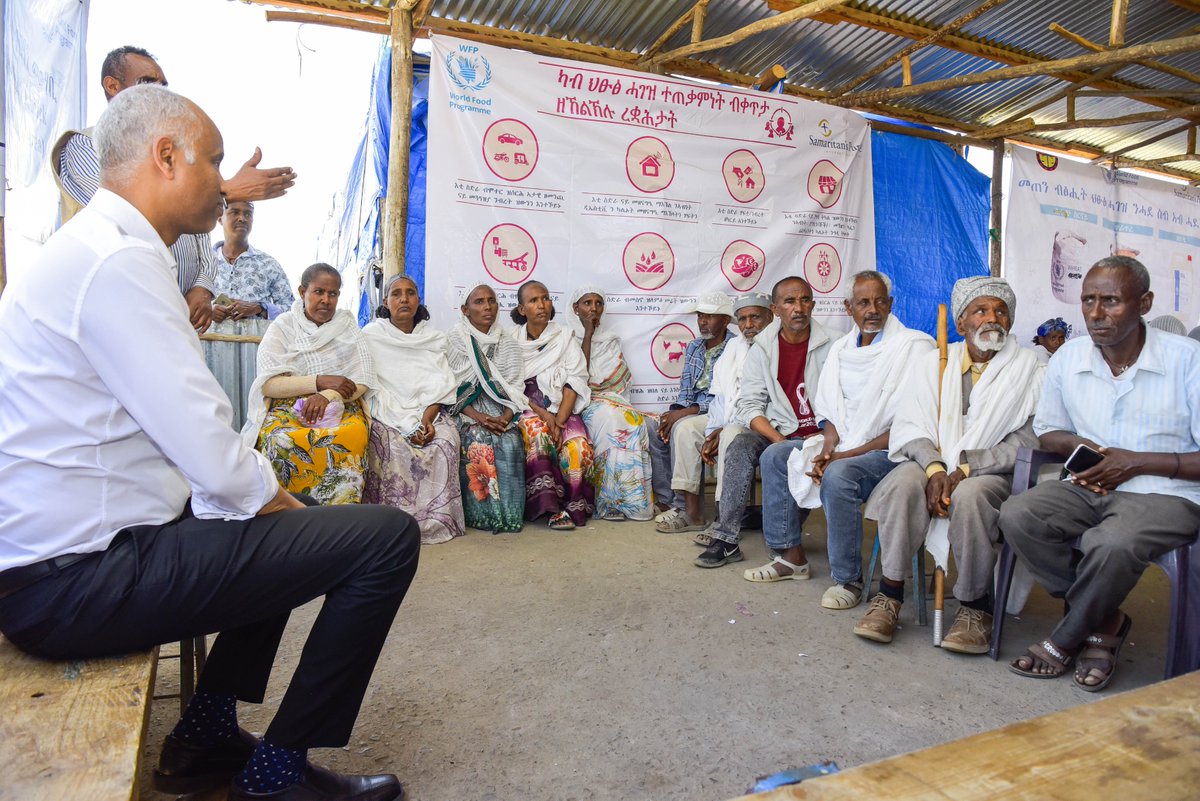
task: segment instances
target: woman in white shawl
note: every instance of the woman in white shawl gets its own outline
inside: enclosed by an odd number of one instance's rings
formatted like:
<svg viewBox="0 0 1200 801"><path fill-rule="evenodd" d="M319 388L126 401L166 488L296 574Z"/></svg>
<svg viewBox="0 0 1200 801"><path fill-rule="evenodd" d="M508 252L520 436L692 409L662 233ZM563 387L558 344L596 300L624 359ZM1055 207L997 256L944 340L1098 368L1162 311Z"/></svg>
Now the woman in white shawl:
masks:
<svg viewBox="0 0 1200 801"><path fill-rule="evenodd" d="M518 289L518 304L511 314L518 326L512 334L521 348L524 363L525 395L530 407L519 419L526 452L525 477L525 518L531 522L547 515L550 528L557 530L570 530L584 525L593 512L595 490L592 480L593 454L586 427L579 413L588 405L590 398L587 361L569 328L553 322L555 310L547 288L539 282L529 280Z"/></svg>
<svg viewBox="0 0 1200 801"><path fill-rule="evenodd" d="M466 526L496 532L519 532L523 524L525 491L524 472L525 457L521 434L513 418L529 407L522 388L524 366L520 349L516 342L504 333L498 318L498 303L493 289L483 283L466 286L461 299L462 316L447 337L447 357L457 386L456 397L451 412L460 436L460 484Z"/></svg>
<svg viewBox="0 0 1200 801"><path fill-rule="evenodd" d="M278 316L267 329L257 353L258 374L249 392L247 420L242 430L243 441L268 456L283 487L290 492L308 494L322 504L358 503L361 499L365 473L368 424L360 398L376 382L373 364L355 319L348 311L336 309L341 289L341 275L329 264L317 263L307 268L302 275L298 299L289 310Z"/></svg>
<svg viewBox="0 0 1200 801"><path fill-rule="evenodd" d="M631 381L631 373L624 359L619 338L613 331L601 325L607 297L598 285L585 285L578 288L571 297L572 311L571 326L587 362L591 400L582 413L594 450L594 480L596 487L596 516L608 520L650 520L653 516L649 431L643 414L632 406L623 394Z"/></svg>
<svg viewBox="0 0 1200 801"><path fill-rule="evenodd" d="M444 404L454 404L457 384L446 357L447 337L429 325L429 312L420 301L418 288L411 278L397 274L385 286L384 303L377 312L378 319L365 326L362 332L375 364L377 383L365 396L371 421L364 502L395 506L411 514L420 526L422 544L442 543L465 533L459 476L459 433L453 421L442 413Z"/></svg>

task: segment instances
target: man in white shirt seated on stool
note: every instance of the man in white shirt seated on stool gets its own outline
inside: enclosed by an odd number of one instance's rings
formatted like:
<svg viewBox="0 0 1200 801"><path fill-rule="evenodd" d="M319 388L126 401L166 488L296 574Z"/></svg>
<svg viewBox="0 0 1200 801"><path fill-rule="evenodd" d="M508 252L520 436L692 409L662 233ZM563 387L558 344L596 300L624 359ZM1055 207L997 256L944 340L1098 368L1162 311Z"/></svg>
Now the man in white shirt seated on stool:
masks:
<svg viewBox="0 0 1200 801"><path fill-rule="evenodd" d="M309 507L281 489L266 458L243 446L230 425L231 405L205 366L167 247L180 236L211 230L222 208L222 136L196 105L160 86L132 86L114 97L95 128L102 186L90 203L48 241L24 280L9 286L0 303L0 486L0 630L18 648L49 659L85 659L119 654L219 631L189 707L166 741L154 779L157 788L177 795L230 786L229 799L391 801L404 795L396 776L343 776L307 763L307 749L346 744L381 648L418 565L419 528L408 514L386 506ZM262 703L275 654L292 608L325 597L279 709L260 742L237 726L236 701ZM126 319L118 309L138 308L137 320Z"/></svg>

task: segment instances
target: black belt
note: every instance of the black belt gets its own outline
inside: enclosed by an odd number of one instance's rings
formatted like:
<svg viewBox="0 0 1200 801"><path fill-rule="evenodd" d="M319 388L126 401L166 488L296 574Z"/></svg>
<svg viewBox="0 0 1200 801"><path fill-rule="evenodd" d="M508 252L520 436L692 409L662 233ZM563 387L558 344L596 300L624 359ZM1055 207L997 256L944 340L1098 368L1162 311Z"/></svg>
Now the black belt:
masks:
<svg viewBox="0 0 1200 801"><path fill-rule="evenodd" d="M9 569L0 573L0 600L6 598L44 578L57 574L68 566L93 555L72 553L48 559L28 565Z"/></svg>

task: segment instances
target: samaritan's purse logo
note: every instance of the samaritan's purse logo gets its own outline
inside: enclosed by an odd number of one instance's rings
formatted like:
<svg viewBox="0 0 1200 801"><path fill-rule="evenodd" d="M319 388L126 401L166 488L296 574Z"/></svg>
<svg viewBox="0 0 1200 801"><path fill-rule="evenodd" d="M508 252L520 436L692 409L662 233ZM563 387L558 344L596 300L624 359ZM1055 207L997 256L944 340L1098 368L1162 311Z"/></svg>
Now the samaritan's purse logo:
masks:
<svg viewBox="0 0 1200 801"><path fill-rule="evenodd" d="M484 88L492 81L491 65L483 55L466 56L455 53L449 53L446 58L446 67L448 76L451 82L462 91L476 91Z"/></svg>
<svg viewBox="0 0 1200 801"><path fill-rule="evenodd" d="M1058 157L1053 155L1039 152L1037 155L1037 161L1042 168L1047 171L1054 171L1058 164Z"/></svg>

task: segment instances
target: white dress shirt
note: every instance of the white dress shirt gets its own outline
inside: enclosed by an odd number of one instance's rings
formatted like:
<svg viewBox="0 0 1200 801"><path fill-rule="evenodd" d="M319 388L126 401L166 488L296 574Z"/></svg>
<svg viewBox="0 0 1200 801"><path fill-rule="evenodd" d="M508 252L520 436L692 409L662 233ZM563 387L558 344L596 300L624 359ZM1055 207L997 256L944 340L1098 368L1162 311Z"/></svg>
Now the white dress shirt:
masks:
<svg viewBox="0 0 1200 801"><path fill-rule="evenodd" d="M46 243L21 282L10 285L0 300L0 511L0 571L60 555L104 550L117 532L134 525L168 523L181 513L190 493L196 517L242 519L252 516L277 493L278 483L266 458L244 446L231 426L231 405L207 367L177 286L171 254L144 215L117 194L102 190Z"/></svg>
<svg viewBox="0 0 1200 801"><path fill-rule="evenodd" d="M1136 362L1119 379L1113 376L1098 347L1085 335L1066 342L1048 363L1044 385L1034 423L1034 432L1039 435L1056 430L1069 431L1103 446L1142 452L1190 453L1200 451L1200 343L1146 326L1146 342ZM1200 504L1200 482L1144 475L1132 478L1116 488L1122 492L1171 494Z"/></svg>

